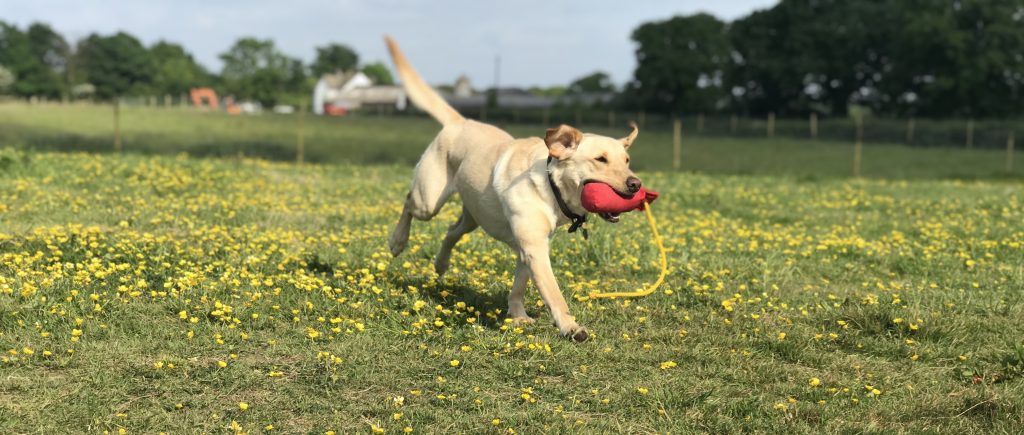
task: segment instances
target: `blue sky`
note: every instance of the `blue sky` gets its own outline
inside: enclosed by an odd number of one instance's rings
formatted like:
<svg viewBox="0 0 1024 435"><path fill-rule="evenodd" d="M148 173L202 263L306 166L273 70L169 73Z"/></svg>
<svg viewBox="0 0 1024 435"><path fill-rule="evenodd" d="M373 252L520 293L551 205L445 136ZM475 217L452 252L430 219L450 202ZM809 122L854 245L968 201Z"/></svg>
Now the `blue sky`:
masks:
<svg viewBox="0 0 1024 435"><path fill-rule="evenodd" d="M639 23L703 11L730 20L773 5L777 0L735 0L701 1L686 0L584 1L523 0L519 1L457 0L337 0L333 1L197 0L159 1L147 0L0 0L0 19L23 27L36 20L48 23L72 42L94 32L105 34L123 30L135 35L148 45L162 39L184 45L203 64L217 72L221 67L218 55L242 35L273 39L284 53L311 62L317 46L332 42L347 43L359 53L362 61L389 61L380 36L386 32L395 38L427 81L435 84L450 83L463 73L479 88L493 83L495 55L501 54L501 85L561 85L598 69L608 72L617 84L629 80L635 67L634 46L628 36Z"/></svg>

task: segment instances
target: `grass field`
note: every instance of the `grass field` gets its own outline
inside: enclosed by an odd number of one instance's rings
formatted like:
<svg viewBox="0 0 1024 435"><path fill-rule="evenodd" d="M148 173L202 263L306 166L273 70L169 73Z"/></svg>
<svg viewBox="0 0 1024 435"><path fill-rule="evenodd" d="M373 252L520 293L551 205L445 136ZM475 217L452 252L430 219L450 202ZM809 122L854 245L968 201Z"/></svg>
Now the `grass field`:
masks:
<svg viewBox="0 0 1024 435"><path fill-rule="evenodd" d="M59 145L104 144L97 114L64 108L35 117L2 106L3 140L22 147L0 150L0 393L0 433L88 432L415 433L877 432L1018 433L1024 425L1024 208L1021 183L1014 180L941 180L957 169L916 166L903 158L953 163L994 174L1001 163L981 164L997 154L900 150L866 159L926 180L845 179L827 176L827 168L846 168L825 158L846 148L825 143L814 168L808 155L771 162L795 169L795 175L776 177L642 171L644 181L664 194L654 207L670 256L671 273L662 291L640 300L569 302L574 313L592 333L592 341L577 345L559 337L533 289L527 295L537 324L520 327L502 322L514 259L507 249L477 231L457 246L452 271L439 283L429 261L459 207L452 203L431 223L415 223L409 250L396 260L387 255L385 236L396 219L410 170L407 166L298 165L243 158L198 159L174 153L195 150L196 143L237 144L256 138L285 145L289 117L231 118L238 130L215 127L209 115L182 113L168 121L147 110L126 111L126 146L166 155L23 152L53 130L68 135ZM565 294L579 296L595 290L633 289L657 276L656 254L641 215L631 215L618 225L594 222L589 242L561 232L554 239L553 263ZM428 122L396 120L311 120L310 146L325 160L373 161L377 152L406 164L435 129ZM642 168L664 168L664 133L641 134L633 160ZM722 139L695 146L712 162L733 152L755 152L776 142L734 143ZM710 172L765 173L769 164L746 157L701 168ZM776 144L806 151L811 143Z"/></svg>
<svg viewBox="0 0 1024 435"><path fill-rule="evenodd" d="M121 121L125 150L130 153L163 154L173 155L184 151L194 156L245 156L284 161L295 160L299 121L297 116L267 114L238 117L173 108L124 107ZM692 135L688 129L684 132L682 170L711 174L785 175L810 179L844 177L852 173L853 143L786 139L729 138ZM439 129L434 121L420 117L401 117L397 118L356 115L344 118L305 117L306 160L323 163L386 164L412 165ZM72 106L9 104L0 104L0 144L33 150L111 152L113 112L110 106L73 105ZM966 179L1021 178L1024 173L1024 153L1016 153L1013 173L1006 173L1006 152L999 149L913 148L897 145L868 144L864 147L862 174L870 178L927 179ZM672 170L672 138L670 130L653 128L641 130L638 146L633 149L635 167L642 170ZM540 136L548 126L515 124L504 126L517 137ZM583 125L585 130L622 137L628 132L624 119L622 129L608 130L606 122L599 126ZM552 122L570 122L574 120L552 118Z"/></svg>
<svg viewBox="0 0 1024 435"><path fill-rule="evenodd" d="M533 289L535 325L520 327L502 321L514 260L506 248L476 232L458 246L452 272L438 283L429 262L458 206L451 204L435 222L415 224L410 251L392 260L383 241L398 212L411 165L438 128L426 118L306 118L307 157L324 165L296 165L248 159L293 160L298 126L296 116L233 117L182 110L125 108L122 116L125 156L110 155L110 108L91 106L32 106L4 104L0 106L0 146L0 186L0 351L0 431L256 432L462 432L919 431L1016 432L1024 423L1024 350L1021 299L1024 282L1024 214L1019 177L1004 172L1003 152L872 145L865 147L864 179L849 180L851 145L825 142L688 137L684 143L684 173L669 173L671 137L667 131L643 131L632 156L645 181L665 194L655 207L670 254L671 275L661 293L635 301L571 302L574 313L595 339L580 346L559 338ZM596 222L590 242L562 233L554 241L554 266L567 295L635 288L657 276L656 254L638 214L615 226ZM540 135L543 127L509 126L515 135Z"/></svg>

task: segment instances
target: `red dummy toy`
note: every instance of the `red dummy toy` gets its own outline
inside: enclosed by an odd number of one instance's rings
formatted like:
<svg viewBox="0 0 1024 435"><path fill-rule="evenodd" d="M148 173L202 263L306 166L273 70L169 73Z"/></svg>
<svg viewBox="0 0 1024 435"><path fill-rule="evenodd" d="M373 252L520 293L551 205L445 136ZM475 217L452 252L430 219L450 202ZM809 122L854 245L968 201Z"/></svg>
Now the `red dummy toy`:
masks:
<svg viewBox="0 0 1024 435"><path fill-rule="evenodd" d="M652 203L658 196L659 193L642 188L630 198L625 198L619 194L607 184L596 182L589 182L584 187L581 196L581 202L583 207L590 212L615 215L633 210L640 211L644 210L644 202Z"/></svg>

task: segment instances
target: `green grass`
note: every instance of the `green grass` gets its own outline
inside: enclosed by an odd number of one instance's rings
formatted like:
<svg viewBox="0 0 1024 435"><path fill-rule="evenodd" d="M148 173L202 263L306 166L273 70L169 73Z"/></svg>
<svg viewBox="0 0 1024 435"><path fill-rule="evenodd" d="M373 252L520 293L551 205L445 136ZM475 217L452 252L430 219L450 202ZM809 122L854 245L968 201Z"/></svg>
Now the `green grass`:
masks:
<svg viewBox="0 0 1024 435"><path fill-rule="evenodd" d="M409 250L396 260L387 255L385 236L397 218L410 171L407 166L297 165L248 159L34 152L0 150L0 352L0 432L226 432L235 424L244 431L292 433L368 433L374 424L393 434L411 426L417 433L581 432L1014 433L1024 426L1024 300L1024 192L1017 181L814 179L803 176L734 176L644 171L644 183L664 193L654 207L670 256L671 273L662 290L643 300L570 302L571 310L592 333L592 341L577 345L559 337L532 287L527 296L537 323L518 329L501 321L514 260L507 248L476 231L456 247L452 271L439 283L429 265L445 227L455 220L458 204L449 204L435 221L414 224ZM656 254L642 216L633 214L617 225L593 222L589 242L561 232L554 239L553 264L565 295L634 288L657 277ZM166 123L163 111L129 110L124 119L162 125L152 133L126 126L128 149L188 150L191 136L237 144L255 136L284 143L289 117L231 118L240 131L212 127L217 116L187 113L174 115L193 124ZM413 156L432 132L427 121L353 120L316 120L311 147L334 159L360 161L378 146L401 146ZM18 137L29 137L55 125L84 141L100 133L85 109L56 109L44 116L28 116L4 107L4 122L27 125ZM715 156L774 144L807 150L813 143L732 142L722 140L702 151ZM653 151L633 157L643 167L662 167ZM656 147L659 134L642 135L636 151ZM768 171L747 156L740 172ZM944 171L920 167L918 176L941 177ZM776 164L827 175L780 158ZM709 172L736 170L721 163Z"/></svg>
<svg viewBox="0 0 1024 435"><path fill-rule="evenodd" d="M299 117L269 114L239 117L181 109L127 107L122 110L122 127L124 146L127 152L173 154L184 152L197 156L246 156L288 161L295 159ZM713 174L785 175L807 178L846 177L851 173L853 154L852 143L800 140L786 138L762 139L697 136L686 132L684 136L682 170ZM378 117L371 115L355 115L344 118L305 117L306 161L326 163L383 164L413 165L426 145L438 131L438 125L430 119L421 117ZM9 103L0 105L0 144L38 150L109 152L112 148L112 109L108 106L76 105L67 106L51 105L33 106ZM1006 152L999 150L971 150L952 148L913 148L897 145L868 144L864 147L862 174L870 178L937 179L1020 178L1024 168L1024 153L1016 153L1014 175L1006 172ZM670 170L672 163L671 130L643 129L633 150L635 167L642 170ZM506 126L517 137L540 136L548 126L515 124ZM624 137L627 128L609 130L606 125L585 125L583 130ZM573 121L554 117L552 123Z"/></svg>

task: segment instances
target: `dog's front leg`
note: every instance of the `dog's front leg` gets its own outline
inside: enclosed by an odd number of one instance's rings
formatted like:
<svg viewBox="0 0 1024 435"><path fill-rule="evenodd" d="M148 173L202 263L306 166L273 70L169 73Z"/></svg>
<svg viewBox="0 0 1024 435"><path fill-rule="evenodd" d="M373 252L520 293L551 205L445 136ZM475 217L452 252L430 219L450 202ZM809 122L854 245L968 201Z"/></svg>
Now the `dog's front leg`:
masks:
<svg viewBox="0 0 1024 435"><path fill-rule="evenodd" d="M508 317L518 323L533 323L534 320L527 313L525 309L525 295L530 277L530 269L520 256L516 262L516 267L513 284L508 299Z"/></svg>
<svg viewBox="0 0 1024 435"><path fill-rule="evenodd" d="M569 337L574 341L579 342L586 341L589 337L587 330L577 324L574 318L569 314L568 307L553 273L550 262L549 242L546 235L542 238L532 237L525 239L520 238L520 258L528 266L534 281L543 300L549 309L555 324L564 336Z"/></svg>

